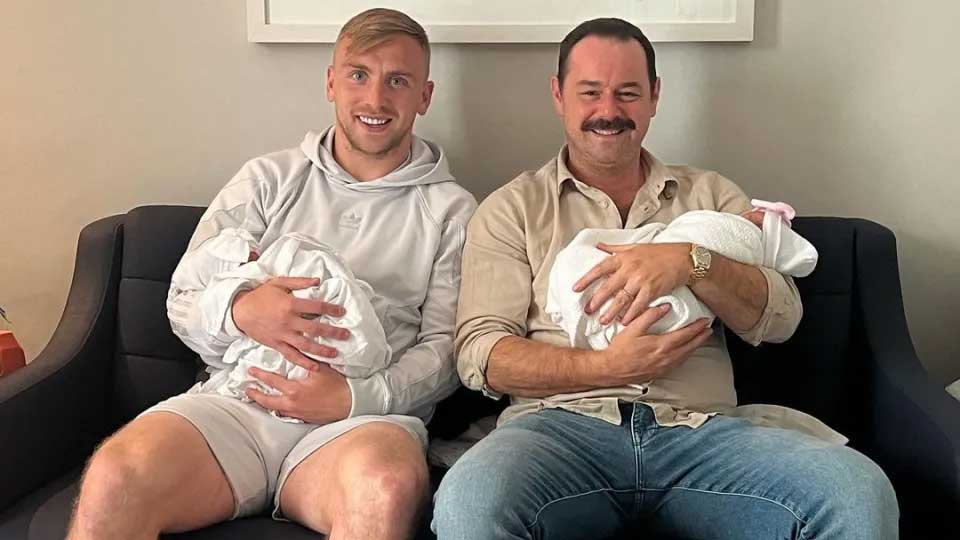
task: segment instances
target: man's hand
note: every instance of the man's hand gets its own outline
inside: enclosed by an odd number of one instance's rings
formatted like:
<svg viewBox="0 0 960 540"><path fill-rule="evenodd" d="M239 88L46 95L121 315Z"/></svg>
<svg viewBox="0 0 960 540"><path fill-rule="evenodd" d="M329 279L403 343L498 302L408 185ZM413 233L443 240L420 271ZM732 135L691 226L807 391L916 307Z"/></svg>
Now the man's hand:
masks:
<svg viewBox="0 0 960 540"><path fill-rule="evenodd" d="M694 351L705 343L712 333L707 319L700 319L679 330L661 335L648 334L649 328L669 311L670 306L666 304L646 310L613 339L609 347L600 353L607 373L610 377L610 386L638 383L658 378L668 371L688 358Z"/></svg>
<svg viewBox="0 0 960 540"><path fill-rule="evenodd" d="M344 419L349 415L352 405L351 393L345 377L326 364L311 362L316 367L316 371L308 372L305 379L290 380L283 376L254 367L249 368L249 374L270 387L280 392L279 396L270 395L250 387L246 388L246 395L251 399L266 409L276 411L283 416L300 419L311 424L323 425Z"/></svg>
<svg viewBox="0 0 960 540"><path fill-rule="evenodd" d="M574 285L574 292L582 292L593 282L603 277L607 278L590 299L585 310L588 315L598 310L608 299L613 298L610 305L601 315L600 322L607 325L623 312L622 323L627 326L639 315L648 309L649 304L655 299L687 283L692 268L691 247L690 243L609 245L600 242L596 247L612 255L595 266Z"/></svg>
<svg viewBox="0 0 960 540"><path fill-rule="evenodd" d="M320 315L339 317L345 313L342 306L315 300L300 299L293 296L291 290L308 288L320 283L320 279L279 277L273 278L250 291L242 291L235 296L232 308L232 316L238 328L245 334L256 341L279 352L289 361L309 371L317 371L320 364L302 353L308 353L318 356L333 358L339 353L335 348L319 344L313 338L319 336L342 341L350 337L349 330L332 326L317 320L308 320Z"/></svg>

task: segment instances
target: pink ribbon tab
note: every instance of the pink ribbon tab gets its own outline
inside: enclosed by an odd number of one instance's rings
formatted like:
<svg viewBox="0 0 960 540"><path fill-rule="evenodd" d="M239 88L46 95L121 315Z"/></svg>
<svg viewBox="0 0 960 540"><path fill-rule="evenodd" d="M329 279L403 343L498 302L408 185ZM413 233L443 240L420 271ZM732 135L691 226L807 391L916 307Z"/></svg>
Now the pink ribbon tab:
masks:
<svg viewBox="0 0 960 540"><path fill-rule="evenodd" d="M772 212L778 214L789 225L796 216L796 212L794 208L788 204L783 202L771 202L755 199L751 200L754 210L761 210L765 212Z"/></svg>

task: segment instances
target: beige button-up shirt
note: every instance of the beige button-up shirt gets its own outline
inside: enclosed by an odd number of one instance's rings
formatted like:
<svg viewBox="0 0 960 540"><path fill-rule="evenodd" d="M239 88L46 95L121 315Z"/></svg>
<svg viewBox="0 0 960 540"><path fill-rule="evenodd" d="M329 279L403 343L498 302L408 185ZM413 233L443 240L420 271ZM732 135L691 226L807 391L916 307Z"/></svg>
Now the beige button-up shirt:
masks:
<svg viewBox="0 0 960 540"><path fill-rule="evenodd" d="M486 369L491 350L502 337L518 336L558 346L569 346L568 336L545 312L550 271L557 253L583 228L634 228L652 222L668 223L689 210L713 210L738 214L751 210L750 200L737 185L717 173L684 166L666 166L645 150L642 157L647 175L632 204L625 224L614 202L604 192L578 181L566 167L567 147L538 171L527 171L486 198L469 223L464 253L455 346L460 377L465 385L495 398L500 396L486 384ZM619 402L640 402L652 406L659 424L698 427L715 413L748 416L768 425L797 424L821 435L826 427L808 415L780 407L737 409L731 361L721 332L715 332L704 346L663 377L639 386L599 389L538 399L511 396L511 404L501 415L498 425L529 412L556 407L620 424ZM769 296L762 315L754 327L738 335L754 346L763 341L782 342L792 335L802 316L800 297L792 279L762 266Z"/></svg>

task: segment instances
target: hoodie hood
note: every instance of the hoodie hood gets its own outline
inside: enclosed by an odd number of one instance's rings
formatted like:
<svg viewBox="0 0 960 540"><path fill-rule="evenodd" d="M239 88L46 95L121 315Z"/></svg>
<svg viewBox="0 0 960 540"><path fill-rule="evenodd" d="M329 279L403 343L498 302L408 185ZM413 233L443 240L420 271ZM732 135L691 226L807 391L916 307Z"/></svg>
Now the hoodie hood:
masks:
<svg viewBox="0 0 960 540"><path fill-rule="evenodd" d="M341 167L334 158L333 143L335 130L333 125L322 132L309 131L299 147L313 165L321 170L329 180L356 191L371 191L455 181L449 170L448 161L441 147L414 135L412 139L412 151L406 162L392 172L381 178L364 182L359 181Z"/></svg>

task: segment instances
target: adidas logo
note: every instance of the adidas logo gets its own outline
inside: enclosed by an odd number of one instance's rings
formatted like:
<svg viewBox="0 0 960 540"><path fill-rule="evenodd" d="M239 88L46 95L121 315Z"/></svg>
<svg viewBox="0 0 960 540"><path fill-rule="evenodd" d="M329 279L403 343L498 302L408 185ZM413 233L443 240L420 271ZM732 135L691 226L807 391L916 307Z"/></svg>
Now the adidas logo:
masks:
<svg viewBox="0 0 960 540"><path fill-rule="evenodd" d="M342 227L353 229L359 229L362 221L362 217L359 213L355 212L350 212L342 214L338 224Z"/></svg>

